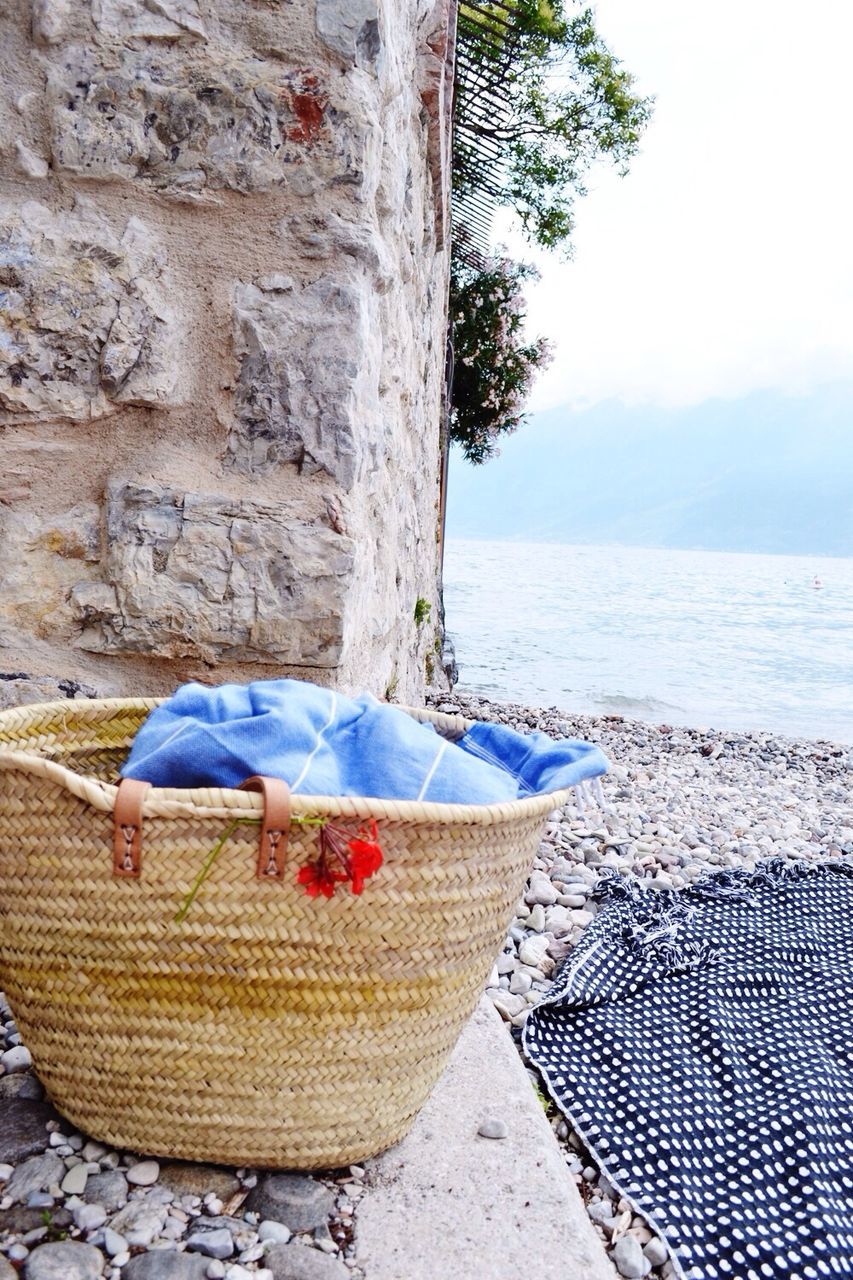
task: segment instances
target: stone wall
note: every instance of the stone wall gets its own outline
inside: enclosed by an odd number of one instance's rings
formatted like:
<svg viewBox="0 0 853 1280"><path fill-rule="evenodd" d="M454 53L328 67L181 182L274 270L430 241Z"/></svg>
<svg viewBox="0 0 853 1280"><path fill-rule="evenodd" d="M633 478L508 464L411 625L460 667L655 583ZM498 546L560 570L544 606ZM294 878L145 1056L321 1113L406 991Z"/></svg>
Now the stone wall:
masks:
<svg viewBox="0 0 853 1280"><path fill-rule="evenodd" d="M82 681L108 692L163 692L183 678L247 680L285 673L419 701L435 643L439 433L446 307L448 162L453 0L10 0L0 13L0 273L0 669Z"/></svg>

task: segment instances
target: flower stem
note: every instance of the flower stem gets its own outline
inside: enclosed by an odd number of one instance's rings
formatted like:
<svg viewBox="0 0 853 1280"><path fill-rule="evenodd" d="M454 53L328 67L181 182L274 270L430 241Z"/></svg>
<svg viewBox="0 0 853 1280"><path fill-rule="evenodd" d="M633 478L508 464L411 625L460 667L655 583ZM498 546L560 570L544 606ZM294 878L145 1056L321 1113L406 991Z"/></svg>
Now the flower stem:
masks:
<svg viewBox="0 0 853 1280"><path fill-rule="evenodd" d="M239 824L240 819L235 819L226 829L208 854L180 909L174 918L175 923L182 923L186 917L193 902L199 890L209 874L215 861L225 844Z"/></svg>

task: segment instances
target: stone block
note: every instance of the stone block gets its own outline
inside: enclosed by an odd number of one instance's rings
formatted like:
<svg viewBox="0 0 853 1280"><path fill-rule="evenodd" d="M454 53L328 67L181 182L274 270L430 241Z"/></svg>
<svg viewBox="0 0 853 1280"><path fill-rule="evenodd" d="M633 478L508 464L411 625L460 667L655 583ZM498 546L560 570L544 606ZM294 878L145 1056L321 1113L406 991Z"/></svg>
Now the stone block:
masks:
<svg viewBox="0 0 853 1280"><path fill-rule="evenodd" d="M32 29L35 42L42 45L56 45L64 38L70 8L70 0L33 0L32 9Z"/></svg>
<svg viewBox="0 0 853 1280"><path fill-rule="evenodd" d="M235 290L234 346L240 366L229 445L230 462L239 470L261 474L282 463L295 463L302 473L324 471L349 490L358 474L361 455L370 437L371 414L375 415L371 369L378 346L370 324L369 300L364 289L334 277L324 277L303 287L281 276L259 280L259 285L241 284Z"/></svg>
<svg viewBox="0 0 853 1280"><path fill-rule="evenodd" d="M92 17L98 29L106 34L123 37L142 37L148 39L175 40L185 36L205 39L207 34L202 17L199 0L92 0Z"/></svg>
<svg viewBox="0 0 853 1280"><path fill-rule="evenodd" d="M129 179L192 200L219 189L261 193L283 187L300 196L330 185L362 182L366 125L355 98L333 103L330 85L321 72L199 47L181 51L123 48L112 66L102 65L93 51L71 46L54 64L49 75L53 128L53 165L56 170L103 180ZM131 0L109 0L118 7Z"/></svg>
<svg viewBox="0 0 853 1280"><path fill-rule="evenodd" d="M316 20L318 33L323 42L349 64L373 71L377 70L380 63L382 49L378 0L316 0Z"/></svg>
<svg viewBox="0 0 853 1280"><path fill-rule="evenodd" d="M83 202L70 214L58 215L32 201L17 210L6 204L0 214L0 423L31 419L86 421L114 412L119 404L162 406L172 403L177 375L173 359L175 319L164 297L164 256L144 224L131 217L120 240L103 218Z"/></svg>
<svg viewBox="0 0 853 1280"><path fill-rule="evenodd" d="M117 482L108 487L106 582L82 582L71 590L72 605L83 628L80 645L87 650L112 653L152 653L171 658L190 656L211 662L221 659L329 667L339 664L343 648L345 607L354 561L354 544L319 519L314 520L284 502L272 504Z"/></svg>

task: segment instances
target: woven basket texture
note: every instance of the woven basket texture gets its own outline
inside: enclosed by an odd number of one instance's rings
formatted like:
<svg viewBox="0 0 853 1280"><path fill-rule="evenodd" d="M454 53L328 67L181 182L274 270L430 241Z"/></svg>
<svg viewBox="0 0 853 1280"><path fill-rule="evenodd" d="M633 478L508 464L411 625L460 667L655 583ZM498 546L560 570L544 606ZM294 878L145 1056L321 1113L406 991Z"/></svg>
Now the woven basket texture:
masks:
<svg viewBox="0 0 853 1280"><path fill-rule="evenodd" d="M112 836L117 770L154 699L73 700L16 708L0 715L0 978L38 1073L58 1109L83 1131L104 1142L137 1152L242 1166L335 1168L377 1153L402 1137L438 1078L489 972L536 849L544 817L568 792L489 807L343 798L294 797L285 882L263 883L254 876L261 796L229 789L149 790L144 801L142 871L138 881L112 877ZM332 899L311 899L296 882L296 870L317 854L317 828L299 824L299 816L320 816L355 831L361 819L377 818L385 862L358 897L341 887ZM182 923L175 918L208 853L232 821L240 818ZM451 739L464 732L464 720L415 710Z"/></svg>

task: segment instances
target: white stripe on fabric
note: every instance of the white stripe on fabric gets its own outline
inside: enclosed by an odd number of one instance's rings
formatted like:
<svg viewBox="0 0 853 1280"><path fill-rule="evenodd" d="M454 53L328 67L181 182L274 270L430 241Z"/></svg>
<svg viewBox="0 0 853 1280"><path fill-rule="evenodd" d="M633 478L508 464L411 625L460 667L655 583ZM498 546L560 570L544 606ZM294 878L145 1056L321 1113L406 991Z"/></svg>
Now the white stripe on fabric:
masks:
<svg viewBox="0 0 853 1280"><path fill-rule="evenodd" d="M162 750L185 732L190 726L186 721L182 721L162 742L158 743L142 756L133 761L133 768L135 769L158 752Z"/></svg>
<svg viewBox="0 0 853 1280"><path fill-rule="evenodd" d="M420 791L416 799L419 801L423 800L441 759L449 744L448 739L442 741L434 760L425 778Z"/></svg>
<svg viewBox="0 0 853 1280"><path fill-rule="evenodd" d="M291 792L295 792L305 779L311 764L322 744L323 736L333 724L336 715L337 705L337 696L333 691L331 695L332 701L330 714L326 723L318 733L316 744L308 756L298 777L291 787Z"/></svg>

